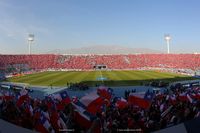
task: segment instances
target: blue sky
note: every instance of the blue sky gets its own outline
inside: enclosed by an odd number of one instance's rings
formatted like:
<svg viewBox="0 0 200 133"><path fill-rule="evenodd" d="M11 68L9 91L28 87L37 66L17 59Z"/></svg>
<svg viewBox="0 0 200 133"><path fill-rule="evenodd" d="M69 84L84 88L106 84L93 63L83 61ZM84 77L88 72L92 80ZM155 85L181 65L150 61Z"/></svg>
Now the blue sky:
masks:
<svg viewBox="0 0 200 133"><path fill-rule="evenodd" d="M35 43L33 46L33 53L43 53L51 50L73 48L95 45L118 45L135 48L149 48L162 51L166 51L166 44L164 40L164 34L169 33L172 37L171 45L170 47L172 52L200 52L200 0L0 0L0 53L27 53L28 49L27 40L28 33L35 33Z"/></svg>

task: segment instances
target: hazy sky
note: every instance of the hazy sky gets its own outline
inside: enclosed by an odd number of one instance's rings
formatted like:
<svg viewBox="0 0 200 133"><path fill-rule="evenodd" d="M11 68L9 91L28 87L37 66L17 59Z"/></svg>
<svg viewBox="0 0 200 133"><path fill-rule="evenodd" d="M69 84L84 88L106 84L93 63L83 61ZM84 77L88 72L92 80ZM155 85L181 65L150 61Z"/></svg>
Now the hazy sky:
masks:
<svg viewBox="0 0 200 133"><path fill-rule="evenodd" d="M164 41L164 34L168 33L172 36L171 49L174 52L200 52L200 0L0 0L0 53L27 53L28 49L27 40L28 33L35 33L35 43L33 46L34 53L45 52L57 49L63 49L81 47L92 45L119 45L127 47L140 48L151 48L157 50L166 51L166 44Z"/></svg>

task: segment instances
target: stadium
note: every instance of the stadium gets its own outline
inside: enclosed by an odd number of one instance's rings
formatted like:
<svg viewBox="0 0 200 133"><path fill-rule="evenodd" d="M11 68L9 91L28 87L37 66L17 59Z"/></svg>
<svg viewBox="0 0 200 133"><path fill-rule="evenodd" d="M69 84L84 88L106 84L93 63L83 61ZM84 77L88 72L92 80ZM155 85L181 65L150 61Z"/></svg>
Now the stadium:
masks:
<svg viewBox="0 0 200 133"><path fill-rule="evenodd" d="M114 102L120 110L125 110L130 106L148 110L152 104L152 101L139 99L137 97L141 93L150 91L150 94L155 94L155 98L165 98L169 97L169 93L166 93L167 88L174 89L174 87L179 87L181 91L193 88L197 91L200 83L197 73L200 55L196 54L146 54L112 55L66 55L50 54L46 55L44 54L36 55L0 55L0 64L2 75L1 91L5 93L2 97L5 101L9 101L15 93L21 95L17 102L19 107L22 108L27 102L27 97L38 98L50 106L52 106L47 99L51 98L56 100L57 110L63 110L64 106L70 106L70 99L75 103L71 104L75 106L81 105L77 104L81 101L85 109L90 113L95 116L95 112L103 113L101 108L104 106L105 99ZM90 124L91 120L81 118L81 114L76 114L78 118L75 120L82 130L86 130L88 128L96 132L100 132L98 125L94 127ZM178 91L177 102L183 101L190 103L188 99L188 94L183 94ZM170 96L168 106L172 111L173 98ZM14 94L7 95L4 91L8 90L14 90ZM198 99L198 93L193 98L191 93L192 100ZM70 96L62 98L63 92ZM38 128L36 131L44 132L42 128ZM20 92L25 90L24 89L29 90L24 94ZM139 129L149 133L148 129ZM58 131L61 127L56 129L56 124L53 129ZM100 107L94 107L93 103L100 106ZM75 129L73 126L73 130L79 131L81 129ZM171 114L168 111L165 117ZM27 116L30 112L30 109L28 109ZM167 109L161 114L166 113ZM115 97L111 95L115 93ZM98 122L94 121L92 122L96 123ZM82 124L86 122L88 124ZM76 97L74 102L74 97ZM93 99L94 97L98 99Z"/></svg>
<svg viewBox="0 0 200 133"><path fill-rule="evenodd" d="M1 67L2 71L13 74L12 78L7 79L13 82L23 82L35 85L43 85L47 86L51 85L58 86L63 86L68 84L66 83L86 82L90 85L94 86L96 82L104 82L109 85L115 85L114 81L120 81L115 83L119 86L134 85L139 85L139 81L152 80L160 79L167 80L177 80L182 77L189 78L189 76L194 76L197 69L200 64L197 63L200 57L199 55L181 54L143 54L139 55L29 55L1 55L0 61L2 62ZM102 77L106 78L101 80L101 76ZM180 62L176 62L177 58ZM21 76L25 74L27 76ZM183 76L180 74L185 74ZM71 78L74 77L75 79Z"/></svg>
<svg viewBox="0 0 200 133"><path fill-rule="evenodd" d="M0 22L0 133L11 133L15 132L24 133L69 133L73 132L78 133L114 133L123 132L146 133L167 133L171 132L190 133L200 133L200 54L198 54L200 39L194 35L200 32L199 25L200 21L194 15L198 15L196 8L192 8L199 4L184 3L180 8L180 3L175 0L171 3L154 1L148 2L131 1L127 2L108 1L85 2L65 1L59 2L47 1L31 1L27 2L17 1L0 1L0 17L3 19ZM173 9L168 10L167 6ZM191 24L190 20L195 20ZM189 32L186 34L185 28ZM170 32L170 34L165 34L165 32ZM180 23L183 18L185 20Z"/></svg>

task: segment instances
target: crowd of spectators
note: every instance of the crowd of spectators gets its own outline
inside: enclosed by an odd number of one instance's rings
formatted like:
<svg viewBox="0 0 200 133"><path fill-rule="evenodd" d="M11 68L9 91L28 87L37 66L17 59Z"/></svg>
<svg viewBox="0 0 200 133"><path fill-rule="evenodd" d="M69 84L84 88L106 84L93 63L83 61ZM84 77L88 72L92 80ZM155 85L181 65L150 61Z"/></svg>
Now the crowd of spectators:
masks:
<svg viewBox="0 0 200 133"><path fill-rule="evenodd" d="M116 97L114 97L110 100L110 104L107 104L105 109L100 112L96 112L96 119L95 123L99 125L100 132L104 133L115 132L122 130L130 130L142 132L150 132L158 130L178 124L192 119L196 117L200 117L200 102L198 94L200 90L200 87L186 88L182 88L178 87L164 92L156 92L154 97L151 102L151 106L147 109L142 108L138 106L130 104L122 108L118 108L116 105ZM12 123L29 129L34 130L41 132L58 132L63 129L71 129L77 132L94 132L92 126L88 129L83 127L75 120L75 116L73 104L69 103L61 103L61 101L47 97L43 100L35 99L30 97L27 99L19 106L15 95L7 95L2 98L1 96L0 109L0 118L1 118ZM46 125L48 126L48 130L41 128L44 120L46 121ZM137 93L133 90L132 92L126 92L126 98L128 101L128 93ZM188 97L189 94L190 100ZM5 92L1 92L2 94Z"/></svg>
<svg viewBox="0 0 200 133"><path fill-rule="evenodd" d="M109 69L136 69L146 67L169 68L188 69L195 70L199 68L200 64L200 55L198 54L148 54L126 55L62 55L46 54L43 54L39 55L0 55L0 69L2 70L6 70L11 66L16 65L25 66L31 69L32 70L63 69L74 70L89 70L93 69L95 65L104 65Z"/></svg>
<svg viewBox="0 0 200 133"><path fill-rule="evenodd" d="M165 91L164 93L157 92L155 95L154 99L152 101L150 108L146 110L137 106L132 105L128 105L126 108L120 109L114 108L111 106L107 108L106 112L101 115L101 120L102 120L104 124L104 128L103 129L107 132L111 131L114 132L119 131L120 129L124 131L131 130L129 131L149 132L156 131L164 128L173 126L200 116L200 100L195 96L199 91L200 88L196 87L194 88L177 88L169 91ZM188 100L188 98L186 95L182 95L183 93L191 96L192 100L192 101ZM133 91L131 92L127 92L124 94L131 93L136 93ZM128 100L128 95L127 98Z"/></svg>
<svg viewBox="0 0 200 133"><path fill-rule="evenodd" d="M71 128L75 129L75 127L77 127L73 121L72 117L73 115L71 111L72 106L69 104L64 104L59 101L60 100L53 99L53 101L51 101L52 99L45 98L43 100L31 98L29 95L27 98L20 106L18 105L19 101L20 100L16 98L17 94L11 94L8 96L0 97L1 100L0 105L0 118L19 126L33 130L44 133L52 132L58 132L63 129Z"/></svg>

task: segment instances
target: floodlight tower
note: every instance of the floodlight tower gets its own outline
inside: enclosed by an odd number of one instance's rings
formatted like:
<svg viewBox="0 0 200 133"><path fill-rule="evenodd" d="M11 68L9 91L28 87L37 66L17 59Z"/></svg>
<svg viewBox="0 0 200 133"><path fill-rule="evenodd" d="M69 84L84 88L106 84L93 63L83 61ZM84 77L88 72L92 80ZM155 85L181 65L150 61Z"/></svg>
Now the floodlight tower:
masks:
<svg viewBox="0 0 200 133"><path fill-rule="evenodd" d="M29 54L31 54L31 44L33 43L34 39L34 34L29 34L28 36L28 40L29 50Z"/></svg>
<svg viewBox="0 0 200 133"><path fill-rule="evenodd" d="M170 53L169 46L171 38L172 37L168 34L167 33L164 37L166 41L167 45L167 53L169 54Z"/></svg>

